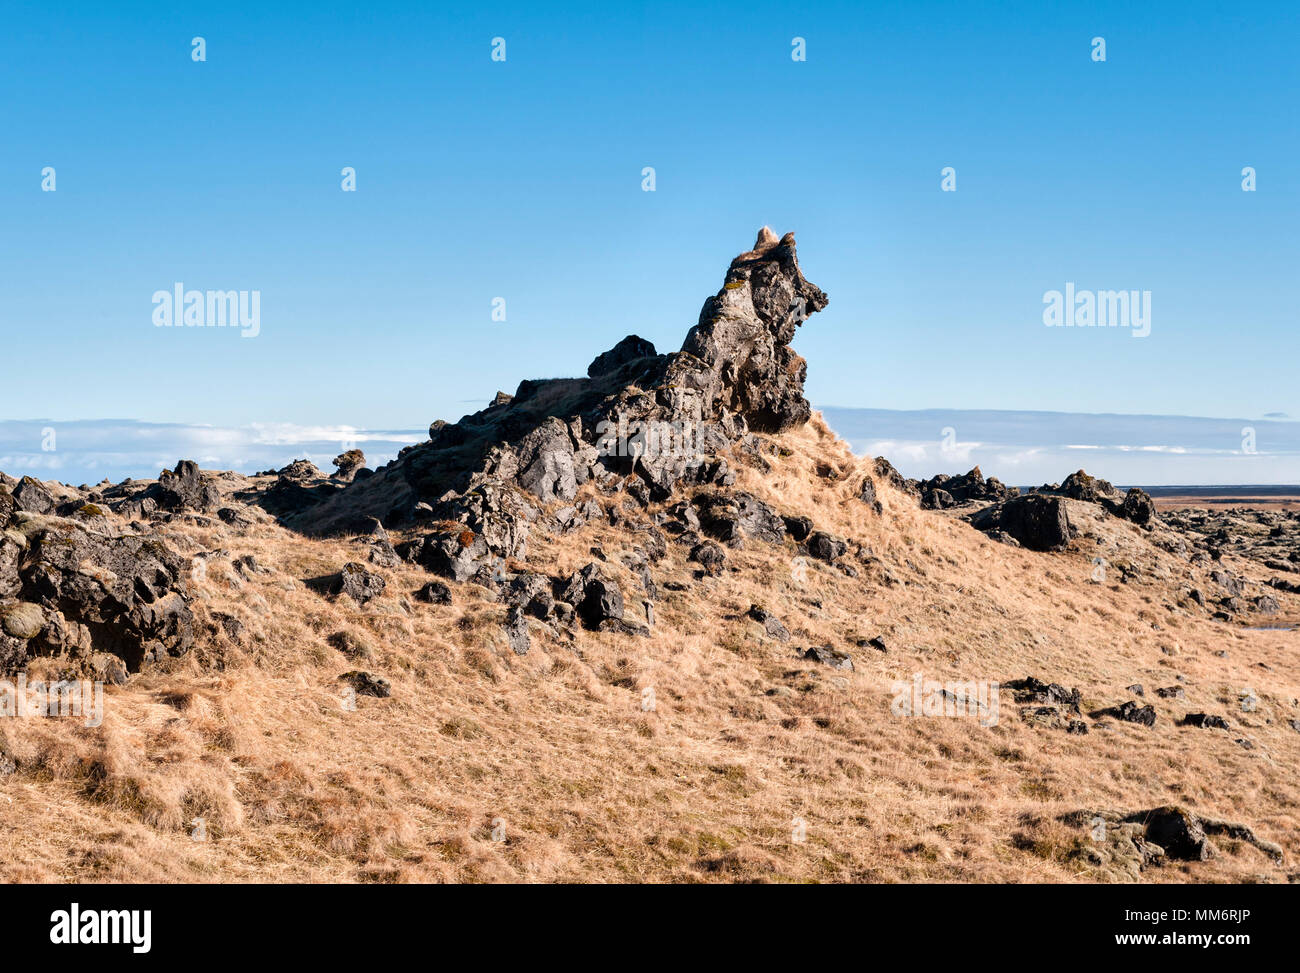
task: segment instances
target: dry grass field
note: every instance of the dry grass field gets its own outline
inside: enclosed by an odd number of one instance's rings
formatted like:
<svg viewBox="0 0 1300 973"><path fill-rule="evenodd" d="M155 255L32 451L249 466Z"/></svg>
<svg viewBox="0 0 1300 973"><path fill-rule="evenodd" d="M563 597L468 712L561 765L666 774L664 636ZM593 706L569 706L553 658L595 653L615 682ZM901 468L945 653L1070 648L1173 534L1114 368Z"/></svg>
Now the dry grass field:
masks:
<svg viewBox="0 0 1300 973"><path fill-rule="evenodd" d="M870 461L854 457L818 418L772 440L785 448L765 473L736 459L737 487L848 539L856 577L818 560L797 561L792 541L730 548L721 576L697 578L682 546L672 542L653 570L660 594L649 639L580 630L572 636L533 622L531 652L515 656L501 631L506 608L487 588L454 584L451 605L422 604L411 595L431 577L414 564L385 569L387 591L364 607L323 596L306 583L357 557L357 539L306 539L271 523L241 529L176 521L160 529L181 553L215 552L193 584L200 621L224 611L244 624L238 639L209 634L192 653L108 689L102 727L49 717L0 720L0 875L9 882L1091 882L1118 878L1088 863L1089 832L1060 819L1079 809L1141 810L1172 804L1246 825L1284 850L1280 864L1247 842L1215 837L1219 853L1206 862L1168 862L1141 872L1147 882L1288 882L1300 871L1300 665L1296 631L1246 629L1179 606L1179 589L1197 569L1159 549L1132 523L1099 514L1063 554L1009 548L881 483L879 515L855 498ZM1141 682L1159 717L1153 727L1091 717L1084 736L1026 723L1004 689L996 726L965 717L895 715L894 684L921 672L926 679L1001 682L1030 675L1082 690L1085 713L1135 697L1124 687ZM635 538L604 520L562 537L535 532L526 563L554 573L580 569L600 546L610 573L639 602L641 587L622 562ZM344 697L338 675L361 667L391 680L392 698ZM802 660L801 651L827 642L852 652L853 672ZM779 616L793 637L782 644L746 615L754 603ZM1225 715L1229 731L1175 726L1193 710ZM326 640L344 630L365 643L365 660L350 659ZM1279 592L1278 626L1300 621L1300 596ZM1096 554L1136 572L1093 579ZM231 561L249 553L267 570L244 578ZM1155 698L1153 688L1178 685L1185 699ZM1264 576L1244 562L1231 566L1249 578ZM1249 712L1239 702L1246 689L1259 699ZM859 642L881 636L887 652Z"/></svg>

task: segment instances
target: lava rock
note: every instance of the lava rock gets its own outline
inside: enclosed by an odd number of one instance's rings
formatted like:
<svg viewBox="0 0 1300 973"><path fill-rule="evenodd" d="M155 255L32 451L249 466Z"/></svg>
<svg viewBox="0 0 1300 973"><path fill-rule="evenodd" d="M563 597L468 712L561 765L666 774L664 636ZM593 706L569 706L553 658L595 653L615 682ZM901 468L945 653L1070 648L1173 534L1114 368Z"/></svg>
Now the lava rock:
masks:
<svg viewBox="0 0 1300 973"><path fill-rule="evenodd" d="M343 674L338 677L340 681L347 682L358 695L366 695L379 698L389 698L392 694L391 683L387 679L366 671L354 670Z"/></svg>
<svg viewBox="0 0 1300 973"><path fill-rule="evenodd" d="M598 355L587 368L587 376L594 378L616 371L626 364L642 359L656 356L656 350L652 343L636 335L629 335L621 340L611 349Z"/></svg>
<svg viewBox="0 0 1300 973"><path fill-rule="evenodd" d="M850 671L855 670L850 654L827 644L820 647L810 647L802 654L802 658L809 661L814 661L838 669Z"/></svg>
<svg viewBox="0 0 1300 973"><path fill-rule="evenodd" d="M1011 536L1024 547L1038 551L1061 551L1067 547L1072 535L1065 499L1035 493L1016 497L978 512L971 517L972 525L985 532L1000 530Z"/></svg>
<svg viewBox="0 0 1300 973"><path fill-rule="evenodd" d="M747 613L749 618L759 623L769 635L781 642L788 642L791 636L789 632L779 618L761 606L756 604L751 605Z"/></svg>
<svg viewBox="0 0 1300 973"><path fill-rule="evenodd" d="M1225 719L1221 716L1202 713L1188 713L1178 722L1178 726L1190 726L1200 728L1209 728L1226 730L1230 728Z"/></svg>
<svg viewBox="0 0 1300 973"><path fill-rule="evenodd" d="M381 576L368 570L361 564L354 562L347 562L330 586L330 594L337 596L345 595L351 598L359 605L363 605L382 594L386 586L386 580Z"/></svg>
<svg viewBox="0 0 1300 973"><path fill-rule="evenodd" d="M842 539L822 531L816 531L809 536L806 546L809 555L820 560L830 563L844 554L847 549L847 543Z"/></svg>

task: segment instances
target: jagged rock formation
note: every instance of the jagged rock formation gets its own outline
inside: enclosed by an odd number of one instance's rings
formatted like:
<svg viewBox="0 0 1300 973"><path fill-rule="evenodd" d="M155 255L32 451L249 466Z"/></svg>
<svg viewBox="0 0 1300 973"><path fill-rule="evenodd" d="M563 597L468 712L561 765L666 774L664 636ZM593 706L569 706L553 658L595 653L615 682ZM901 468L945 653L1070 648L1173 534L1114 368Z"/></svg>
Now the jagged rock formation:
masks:
<svg viewBox="0 0 1300 973"><path fill-rule="evenodd" d="M133 672L147 663L187 652L194 642L193 617L184 585L187 561L149 533L115 536L95 506L86 503L69 518L14 510L4 521L0 539L0 613L5 618L0 636L0 671L11 671L35 654L58 654L87 663L88 667L103 666L96 656L115 655Z"/></svg>
<svg viewBox="0 0 1300 973"><path fill-rule="evenodd" d="M995 477L985 478L977 465L966 474L955 476L940 474L918 483L922 506L931 509L942 509L973 501L999 502L1019 495L1018 488L1008 488Z"/></svg>
<svg viewBox="0 0 1300 973"><path fill-rule="evenodd" d="M664 499L679 485L731 483L728 462L718 454L738 444L757 449L752 432L777 432L807 422L812 410L802 393L807 364L789 346L800 323L827 305L826 295L802 276L792 233L780 238L764 227L753 249L732 261L719 292L706 300L698 321L677 353L659 355L648 341L630 335L591 362L586 379L526 380L512 396L499 395L493 405L454 424L434 423L429 442L404 450L397 461L340 491L334 484L306 488L285 473L264 504L287 524L311 533L355 530L362 519L374 517L391 527L426 521L445 524L430 539L407 550L408 555L462 580L492 560L520 554L542 503L572 500L583 483L634 476L645 499ZM466 531L474 533L461 551L453 541Z"/></svg>

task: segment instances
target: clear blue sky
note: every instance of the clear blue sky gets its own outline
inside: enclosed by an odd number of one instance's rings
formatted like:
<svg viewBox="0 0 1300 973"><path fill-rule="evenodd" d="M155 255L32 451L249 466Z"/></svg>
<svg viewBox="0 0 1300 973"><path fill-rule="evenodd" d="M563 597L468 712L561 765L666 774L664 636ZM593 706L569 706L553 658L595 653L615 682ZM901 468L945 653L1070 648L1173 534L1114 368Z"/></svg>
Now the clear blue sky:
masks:
<svg viewBox="0 0 1300 973"><path fill-rule="evenodd" d="M1296 286L1300 238L1300 6L1293 3L929 3L367 4L217 3L5 4L0 32L0 374L0 418L122 418L228 424L275 422L412 428L469 411L521 378L581 373L595 354L632 331L675 350L728 263L762 224L797 232L803 269L832 299L798 336L814 404L898 409L987 408L1256 417L1279 411L1300 418ZM1152 335L1043 327L1042 294L1069 281L1082 288L1151 290ZM261 290L262 333L153 328L151 294L178 281L195 288ZM957 168L958 192L939 192L942 167ZM358 192L340 192L341 167L356 167ZM40 192L41 167L57 168L57 192ZM1259 191L1242 193L1240 170L1256 167ZM1106 37L1107 62L1090 60L1090 38ZM657 192L641 191L641 167L657 168ZM791 61L791 37L806 37L807 62ZM207 62L190 60L192 36L206 38ZM492 37L507 39L507 61L490 60ZM507 298L507 322L490 319L495 296Z"/></svg>

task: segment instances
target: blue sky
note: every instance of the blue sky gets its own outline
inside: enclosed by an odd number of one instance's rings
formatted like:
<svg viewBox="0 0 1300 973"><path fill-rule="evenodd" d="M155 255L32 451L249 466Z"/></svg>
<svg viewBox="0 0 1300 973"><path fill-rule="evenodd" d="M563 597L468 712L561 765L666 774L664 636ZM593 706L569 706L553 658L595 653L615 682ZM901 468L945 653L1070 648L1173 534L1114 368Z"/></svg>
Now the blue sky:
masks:
<svg viewBox="0 0 1300 973"><path fill-rule="evenodd" d="M759 225L797 232L803 269L832 299L798 336L814 404L881 409L991 409L1259 418L1274 412L1300 418L1294 283L1300 244L1299 7L1282 3L882 4L432 4L186 4L184 12L143 4L6 4L0 40L0 339L5 347L0 420L126 418L155 422L415 429L471 411L521 378L582 373L591 357L632 331L673 350ZM1043 327L1042 294L1070 281L1080 288L1152 291L1152 333ZM151 295L180 281L193 288L260 290L261 332L153 327ZM340 192L341 167L356 167L358 192ZM957 192L940 192L942 167L957 169ZM1257 169L1258 191L1241 192L1242 167ZM807 62L790 60L792 37L806 37ZM1090 60L1092 37L1106 37L1107 62ZM57 191L40 191L42 167L56 167ZM642 167L657 168L656 192L641 191ZM506 38L507 61L490 60L492 37ZM190 60L194 35L206 39L207 61ZM491 300L506 298L507 321L491 321Z"/></svg>

